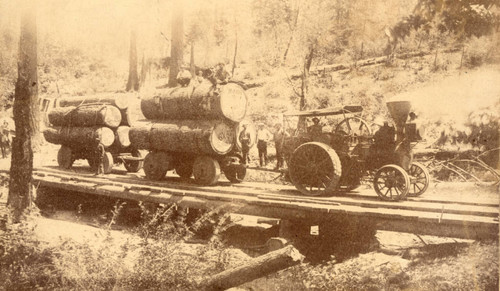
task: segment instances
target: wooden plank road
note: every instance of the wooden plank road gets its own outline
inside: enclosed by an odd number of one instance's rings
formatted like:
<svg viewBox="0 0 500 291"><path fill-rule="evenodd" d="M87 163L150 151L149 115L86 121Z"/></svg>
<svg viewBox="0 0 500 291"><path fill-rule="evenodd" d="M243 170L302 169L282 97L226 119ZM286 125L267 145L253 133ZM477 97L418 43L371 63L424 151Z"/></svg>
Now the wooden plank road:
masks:
<svg viewBox="0 0 500 291"><path fill-rule="evenodd" d="M290 186L246 182L236 185L223 181L212 187L197 186L191 181L183 181L178 178L169 177L162 181L148 181L138 174L127 174L117 171L112 174L100 177L94 176L87 171L78 170L66 171L53 167L42 167L34 170L34 181L38 186L107 196L116 198L168 204L175 203L180 206L207 209L218 209L229 212L275 218L306 221L313 225L339 217L366 218L376 221L378 229L422 234L474 239L498 238L498 221L499 211L498 200L489 196L472 199L448 199L436 197L428 198L420 197L398 202L380 201L375 193L355 192L329 197L313 197L301 196Z"/></svg>

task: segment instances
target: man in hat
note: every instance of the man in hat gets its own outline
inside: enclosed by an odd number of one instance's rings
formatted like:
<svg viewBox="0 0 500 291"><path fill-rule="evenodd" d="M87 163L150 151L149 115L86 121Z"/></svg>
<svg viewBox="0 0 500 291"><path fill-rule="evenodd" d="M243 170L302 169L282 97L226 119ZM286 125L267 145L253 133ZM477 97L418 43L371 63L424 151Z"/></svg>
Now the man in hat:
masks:
<svg viewBox="0 0 500 291"><path fill-rule="evenodd" d="M313 138L320 136L321 136L322 132L322 126L319 122L320 120L316 117L315 117L311 120L313 121L313 125L312 125L308 128L308 132L311 136Z"/></svg>
<svg viewBox="0 0 500 291"><path fill-rule="evenodd" d="M224 63L219 63L217 66L215 74L215 77L217 84L227 84L229 80L230 76L230 74L226 71Z"/></svg>
<svg viewBox="0 0 500 291"><path fill-rule="evenodd" d="M100 175L104 174L104 166L103 161L104 163L105 148L103 144L101 142L99 137L96 137L95 142L94 152L95 164L95 175Z"/></svg>
<svg viewBox="0 0 500 291"><path fill-rule="evenodd" d="M264 123L260 122L258 126L257 137L257 147L258 149L260 166L262 167L267 165L268 160L267 153L267 143L272 137L271 133L264 127Z"/></svg>
<svg viewBox="0 0 500 291"><path fill-rule="evenodd" d="M276 165L275 170L277 170L282 167L283 167L284 162L283 155L283 145L285 133L283 131L281 123L276 123L274 130L273 137L275 145L276 153L277 164Z"/></svg>
<svg viewBox="0 0 500 291"><path fill-rule="evenodd" d="M243 129L240 133L238 138L241 144L243 163L244 164L246 165L249 160L249 151L251 142L251 138L250 134L247 129L247 125L246 123L242 123L242 127Z"/></svg>
<svg viewBox="0 0 500 291"><path fill-rule="evenodd" d="M177 79L177 83L183 87L187 87L190 83L191 82L192 76L191 72L183 65L181 65L177 76L176 79Z"/></svg>

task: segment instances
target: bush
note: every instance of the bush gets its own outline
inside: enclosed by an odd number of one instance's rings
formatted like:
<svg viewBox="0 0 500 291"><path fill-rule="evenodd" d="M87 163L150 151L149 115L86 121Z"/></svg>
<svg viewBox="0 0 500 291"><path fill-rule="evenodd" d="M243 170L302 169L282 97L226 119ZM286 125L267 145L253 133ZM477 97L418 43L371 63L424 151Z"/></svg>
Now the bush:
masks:
<svg viewBox="0 0 500 291"><path fill-rule="evenodd" d="M465 52L463 61L463 65L468 68L473 68L478 67L486 63L492 62L498 60L499 54L499 50L500 42L497 35L495 33L494 35L481 37L475 37L471 38L469 42L465 46Z"/></svg>

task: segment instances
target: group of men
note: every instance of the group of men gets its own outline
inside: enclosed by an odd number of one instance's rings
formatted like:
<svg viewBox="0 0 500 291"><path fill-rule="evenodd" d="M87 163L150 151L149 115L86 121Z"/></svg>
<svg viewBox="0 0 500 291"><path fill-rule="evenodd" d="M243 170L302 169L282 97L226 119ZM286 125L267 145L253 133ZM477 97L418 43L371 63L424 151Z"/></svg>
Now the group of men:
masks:
<svg viewBox="0 0 500 291"><path fill-rule="evenodd" d="M259 123L257 132L256 137L259 160L260 167L265 167L268 163L267 146L269 141L274 141L276 151L276 155L277 163L275 169L276 171L284 166L283 149L283 144L284 132L281 123L276 124L272 133L265 127L264 123ZM243 163L246 164L250 161L249 155L250 145L252 144L251 135L247 127L247 123L242 125L243 128L239 135L239 140L241 144L242 148L242 153Z"/></svg>
<svg viewBox="0 0 500 291"><path fill-rule="evenodd" d="M200 84L205 80L210 81L214 86L220 84L227 84L231 76L227 71L225 67L224 63L219 63L213 68L207 69L205 75L202 70L198 68L194 77L189 70L185 66L181 66L180 70L176 78L179 85L185 87L191 84L191 85L196 86Z"/></svg>

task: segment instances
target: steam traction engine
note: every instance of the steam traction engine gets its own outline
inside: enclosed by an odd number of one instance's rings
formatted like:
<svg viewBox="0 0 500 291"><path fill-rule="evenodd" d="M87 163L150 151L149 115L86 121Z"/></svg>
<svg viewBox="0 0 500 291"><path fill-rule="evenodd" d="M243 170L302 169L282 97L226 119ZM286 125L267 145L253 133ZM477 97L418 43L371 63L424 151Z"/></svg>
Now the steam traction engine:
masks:
<svg viewBox="0 0 500 291"><path fill-rule="evenodd" d="M298 118L297 128L290 135L284 138L283 149L288 166L288 172L290 180L303 195L316 196L342 191L349 191L359 186L363 177L372 177L373 186L378 196L384 200L402 200L407 196L418 196L425 192L429 183L429 174L425 167L413 161L412 147L419 139L415 124L407 121L411 106L410 102L406 101L387 102L388 110L394 121L395 128L390 126L386 122L374 135L367 122L353 114L362 112L363 108L359 106L345 106L340 108L284 113L285 129L290 126L290 120ZM306 122L306 118L317 117L342 116L343 120L335 125L331 131L318 130L312 126L308 128Z"/></svg>

